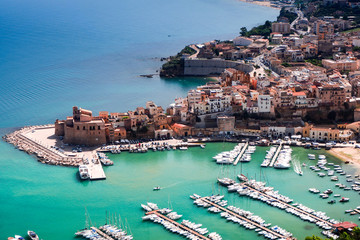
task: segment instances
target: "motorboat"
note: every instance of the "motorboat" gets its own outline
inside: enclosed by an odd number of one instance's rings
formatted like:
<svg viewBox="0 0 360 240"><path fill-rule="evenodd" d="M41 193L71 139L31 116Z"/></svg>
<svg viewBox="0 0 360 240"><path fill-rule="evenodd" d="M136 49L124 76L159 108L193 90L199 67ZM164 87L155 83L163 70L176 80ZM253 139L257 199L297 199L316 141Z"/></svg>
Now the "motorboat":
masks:
<svg viewBox="0 0 360 240"><path fill-rule="evenodd" d="M182 150L188 150L188 147L184 146L183 146L178 149Z"/></svg>
<svg viewBox="0 0 360 240"><path fill-rule="evenodd" d="M153 188L153 191L156 191L161 190L161 187L159 186L157 186Z"/></svg>
<svg viewBox="0 0 360 240"><path fill-rule="evenodd" d="M336 203L336 200L332 200L328 202L328 204L332 204Z"/></svg>
<svg viewBox="0 0 360 240"><path fill-rule="evenodd" d="M37 234L33 231L28 230L30 231L27 232L28 236L32 239L30 240L39 240L39 238Z"/></svg>
<svg viewBox="0 0 360 240"><path fill-rule="evenodd" d="M318 189L314 188L309 188L309 192L317 194L317 193L321 193L320 192Z"/></svg>
<svg viewBox="0 0 360 240"><path fill-rule="evenodd" d="M319 155L318 158L319 160L323 160L327 158L326 157L325 155Z"/></svg>
<svg viewBox="0 0 360 240"><path fill-rule="evenodd" d="M334 192L330 189L328 189L323 192L323 193L328 195L333 193Z"/></svg>
<svg viewBox="0 0 360 240"><path fill-rule="evenodd" d="M18 240L25 240L22 236L18 235L15 235L15 238L13 239Z"/></svg>
<svg viewBox="0 0 360 240"><path fill-rule="evenodd" d="M202 145L201 143L200 148L205 149L205 145L203 143Z"/></svg>
<svg viewBox="0 0 360 240"><path fill-rule="evenodd" d="M308 158L311 160L315 160L316 159L315 154L308 154Z"/></svg>
<svg viewBox="0 0 360 240"><path fill-rule="evenodd" d="M89 179L90 177L89 170L87 165L80 165L79 168L79 174L81 179L84 180Z"/></svg>
<svg viewBox="0 0 360 240"><path fill-rule="evenodd" d="M333 176L329 179L331 179L331 181L338 181L339 180L337 176Z"/></svg>
<svg viewBox="0 0 360 240"><path fill-rule="evenodd" d="M351 199L343 197L338 201L341 202L347 202Z"/></svg>

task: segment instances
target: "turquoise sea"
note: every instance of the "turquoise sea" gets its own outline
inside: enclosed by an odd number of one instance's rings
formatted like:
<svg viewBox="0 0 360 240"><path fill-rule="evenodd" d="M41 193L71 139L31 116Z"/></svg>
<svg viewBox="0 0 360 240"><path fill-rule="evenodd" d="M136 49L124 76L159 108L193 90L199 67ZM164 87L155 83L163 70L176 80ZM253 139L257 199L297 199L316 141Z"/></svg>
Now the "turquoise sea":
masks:
<svg viewBox="0 0 360 240"><path fill-rule="evenodd" d="M92 110L125 111L144 105L148 99L166 107L176 97L185 96L188 90L206 82L207 79L192 78L184 79L161 79L156 76L152 79L137 77L141 74L155 73L162 63L158 59L177 53L184 45L208 40L233 38L242 26L251 27L276 18L278 11L233 0L183 0L179 1L157 0L150 1L140 0L105 1L85 0L36 1L2 0L0 4L0 80L0 136L22 126L51 123L57 118L64 118L71 113L71 107L75 105ZM16 234L25 235L28 229L34 230L44 239L72 239L75 231L84 227L86 207L94 224L104 223L106 211L119 214L128 222L135 239L181 239L164 230L160 225L141 222L142 211L139 204L150 200L166 207L170 205L186 219L201 223L212 231L217 231L226 239L256 239L257 235L193 205L188 196L194 192L202 195L223 192L231 204L254 212L273 224L278 224L295 234L300 239L307 235L321 232L316 226L303 222L295 217L259 202L229 194L216 184L216 178L223 173L232 176L241 171L258 179L264 179L281 192L313 208L326 211L331 217L356 221L356 217L350 217L343 214L344 210L356 206L358 195L351 192L345 194L352 199L350 203L331 205L306 191L310 187L325 189L334 185L328 178L321 179L306 169L303 177L298 176L291 170L279 171L272 169L259 170L266 148L259 148L252 162L234 167L219 167L210 158L220 151L231 149L235 144L212 143L207 145L206 149L192 148L185 152L176 151L135 154L124 153L110 156L115 162L114 166L105 168L107 181L83 182L78 180L77 169L42 165L33 157L17 150L7 143L0 141L0 240ZM302 161L307 161L305 149L295 149L294 154ZM151 190L157 184L166 188L156 193ZM346 165L348 173L355 171ZM330 157L331 161L340 162Z"/></svg>
<svg viewBox="0 0 360 240"><path fill-rule="evenodd" d="M28 228L36 230L43 239L72 239L75 231L85 226L85 206L93 224L104 224L106 211L121 216L123 221L127 221L133 234L136 239L182 239L166 231L162 226L149 222L142 222L141 218L144 214L139 204L149 201L157 203L163 207L171 207L185 218L200 223L212 231L220 233L224 239L261 239L256 233L226 221L218 215L209 213L205 209L196 207L189 198L190 194L196 193L204 196L217 193L224 194L230 204L253 212L272 224L276 224L290 231L299 239L312 234L320 234L321 230L316 225L305 222L290 214L246 197L241 197L234 193L227 193L227 189L216 184L216 179L219 175L232 177L241 172L246 175L266 182L284 194L309 207L326 212L331 217L341 220L350 220L356 222L358 217L344 214L344 210L358 206L360 201L358 193L336 189L328 177L321 178L314 172L305 167L303 176L298 175L292 170L261 169L260 165L268 147L258 147L250 163L244 163L237 166L217 166L211 157L221 151L232 149L235 144L227 143L208 143L206 149L192 148L186 151L149 152L145 154L123 153L109 156L115 162L114 166L105 168L107 181L80 182L77 175L77 169L43 165L35 161L33 157L9 148L2 155L12 155L11 161L2 161L1 175L0 215L2 216L0 222L2 239L15 233L24 234ZM311 186L323 190L330 188L336 193L352 198L349 203L331 205L308 191ZM314 161L307 160L308 150L294 147L293 158L309 165ZM348 165L342 165L348 174L354 174L355 170ZM340 164L339 160L327 155L329 161ZM153 192L152 188L158 185L163 186L162 190ZM340 176L340 182L347 184L344 176ZM312 152L318 154L325 153L322 151Z"/></svg>

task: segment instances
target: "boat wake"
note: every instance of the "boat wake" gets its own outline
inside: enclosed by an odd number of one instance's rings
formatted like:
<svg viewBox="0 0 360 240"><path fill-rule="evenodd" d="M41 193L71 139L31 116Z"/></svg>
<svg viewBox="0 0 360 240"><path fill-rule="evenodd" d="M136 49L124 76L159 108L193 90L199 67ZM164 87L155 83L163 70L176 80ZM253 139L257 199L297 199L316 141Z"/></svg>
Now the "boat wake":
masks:
<svg viewBox="0 0 360 240"><path fill-rule="evenodd" d="M299 159L295 158L292 159L292 160L294 172L300 175L303 175L303 173L301 169L301 165Z"/></svg>
<svg viewBox="0 0 360 240"><path fill-rule="evenodd" d="M164 187L161 187L162 189L169 188L173 187L186 181L179 181L181 182L177 182Z"/></svg>

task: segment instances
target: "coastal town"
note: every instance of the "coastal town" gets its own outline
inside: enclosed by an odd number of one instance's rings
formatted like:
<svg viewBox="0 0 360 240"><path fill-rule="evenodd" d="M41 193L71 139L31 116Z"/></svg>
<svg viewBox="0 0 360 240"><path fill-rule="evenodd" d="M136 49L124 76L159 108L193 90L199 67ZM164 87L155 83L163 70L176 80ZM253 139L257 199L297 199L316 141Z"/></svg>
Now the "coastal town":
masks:
<svg viewBox="0 0 360 240"><path fill-rule="evenodd" d="M186 47L193 54L183 53L180 57L182 71L179 75L190 76L216 76L215 80L191 90L182 98L177 98L169 107L164 108L151 101L146 102L145 106L124 112L111 112L103 111L96 116L90 111L74 107L72 116L64 120L55 120L55 135L62 137L67 144L92 146L118 142L125 139L162 139L195 137L236 136L276 139L299 134L303 138L322 143L333 141L346 142L357 139L360 129L360 31L345 31L358 26L353 16L335 18L330 16L305 18L314 7L312 2L301 10L293 4L283 8L277 22L267 23L271 32L269 36L249 35L249 31L242 29L243 36L239 36L230 41L213 41L202 44L193 44ZM355 2L341 1L321 1L319 8L331 4L339 4L348 8L356 6ZM172 70L167 68L165 63L162 70L162 75L169 75Z"/></svg>
<svg viewBox="0 0 360 240"><path fill-rule="evenodd" d="M349 216L360 215L360 205L345 211L345 218L329 217L335 214L317 210L289 197L279 193L276 180L272 188L262 169L276 169L280 174L285 169L291 169L299 179L306 172L334 184L335 188L323 190L309 186L307 193L312 196L320 196L317 201L325 199L328 204L349 204L358 203L360 187L359 170L349 171L350 166L360 170L360 2L350 0L301 0L255 1L243 0L261 5L281 9L277 20L249 29L242 27L238 35L230 40L189 44L176 55L168 58L158 73L162 78L185 77L195 77L208 78L207 83L190 90L182 97L177 98L168 106L160 106L150 99L141 106L127 111L111 112L105 109L97 114L90 110L74 105L65 119L56 118L52 124L23 127L3 136L4 140L19 150L36 156L37 160L44 164L73 167L78 168L79 180L105 180L107 175L106 167L115 164L110 158L124 152L134 153L184 151L191 147L204 149L215 143L232 143L233 150L223 150L212 158L220 169L215 186L211 195L200 196L194 193L190 196L195 206L204 209L246 229L253 230L261 237L269 239L296 239L295 227L290 230L268 222L264 212L264 218L244 209L250 204L238 207L233 197L231 206L225 198L235 193L240 199L247 198L267 205L319 228L323 236L332 239L346 239L342 236L353 236L355 240L359 231L358 224L348 221ZM159 208L157 204L149 201L141 206L145 213L141 220L160 224L170 232L189 239L223 239L218 232L210 232L200 224L184 219L181 223L177 222L183 215L173 211L168 195L169 208ZM88 239L131 240L134 235L121 222L120 214L118 219L106 216L106 225L90 225L74 234ZM245 165L251 161L255 152L263 146L264 159L256 163L258 168L247 171ZM293 147L312 151L300 154L302 159L293 156ZM336 164L326 156L338 157L344 165ZM153 194L167 188L159 185L151 189ZM30 239L40 239L34 231L28 231ZM221 187L228 192L222 196ZM259 169L260 179L255 177ZM321 150L320 155L312 150ZM315 236L306 239L318 240ZM254 176L244 176L250 172ZM154 75L142 75L150 78ZM14 239L23 239L16 235Z"/></svg>

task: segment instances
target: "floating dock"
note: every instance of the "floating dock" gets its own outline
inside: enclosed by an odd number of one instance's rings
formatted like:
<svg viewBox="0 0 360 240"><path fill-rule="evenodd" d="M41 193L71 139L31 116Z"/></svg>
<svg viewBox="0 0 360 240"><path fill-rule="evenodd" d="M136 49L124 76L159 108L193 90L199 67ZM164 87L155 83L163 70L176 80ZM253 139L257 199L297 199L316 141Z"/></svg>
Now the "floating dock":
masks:
<svg viewBox="0 0 360 240"><path fill-rule="evenodd" d="M109 236L103 232L99 230L99 229L95 227L91 227L92 230L96 231L99 235L108 240L115 240L115 239Z"/></svg>
<svg viewBox="0 0 360 240"><path fill-rule="evenodd" d="M158 211L160 210L156 210L148 212L147 211L146 215L154 214L167 221L171 223L184 230L189 232L194 235L200 238L201 239L207 240L211 240L211 239L197 232L190 228L185 226L185 225L179 223L165 216Z"/></svg>
<svg viewBox="0 0 360 240"><path fill-rule="evenodd" d="M90 178L90 180L99 180L106 179L106 176L103 169L101 164L100 161L97 163L90 163L88 166L87 164Z"/></svg>
<svg viewBox="0 0 360 240"><path fill-rule="evenodd" d="M247 141L246 143L243 147L241 151L237 157L234 163L232 164L236 166L238 163L240 159L246 150L249 144L248 143Z"/></svg>
<svg viewBox="0 0 360 240"><path fill-rule="evenodd" d="M280 234L268 228L263 226L258 223L251 220L236 213L217 204L209 200L209 197L202 197L201 200L221 210L230 214L231 215L236 217L253 225L263 230L272 234L277 237L282 238L286 238L286 236Z"/></svg>
<svg viewBox="0 0 360 240"><path fill-rule="evenodd" d="M279 202L283 204L289 208L291 208L295 210L313 218L324 223L328 224L330 226L334 225L332 223L317 216L313 214L307 212L303 210L285 202L273 197L254 188L245 183L242 183L242 185L244 185L250 189L257 192L258 193L269 198L270 198L275 201Z"/></svg>
<svg viewBox="0 0 360 240"><path fill-rule="evenodd" d="M273 157L269 165L269 167L273 167L274 164L282 148L282 142L281 142L277 150L276 151L276 152Z"/></svg>

